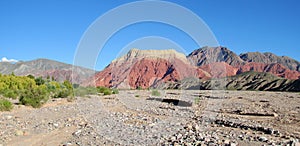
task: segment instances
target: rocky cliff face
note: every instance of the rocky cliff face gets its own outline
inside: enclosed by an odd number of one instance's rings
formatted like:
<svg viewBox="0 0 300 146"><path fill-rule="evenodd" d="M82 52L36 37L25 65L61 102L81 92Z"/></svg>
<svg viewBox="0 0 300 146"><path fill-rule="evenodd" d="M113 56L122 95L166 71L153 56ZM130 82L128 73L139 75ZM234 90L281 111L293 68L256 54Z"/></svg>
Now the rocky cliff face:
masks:
<svg viewBox="0 0 300 146"><path fill-rule="evenodd" d="M187 59L184 54L179 53L174 50L143 50L133 49L125 55L115 60L106 68L102 71L96 74L95 80L96 86L105 86L123 88L136 88L140 87L145 88L157 86L159 84L167 81L171 82L175 82L188 77L206 77L206 73L202 72L202 70L198 70L197 67L191 65ZM90 83L85 83L86 86Z"/></svg>
<svg viewBox="0 0 300 146"><path fill-rule="evenodd" d="M241 73L250 71L261 72L265 72L270 73L279 77L290 79L294 79L295 80L300 78L300 72L292 70L289 69L282 65L278 63L274 63L268 64L262 63L250 62L243 66L242 65L238 71L238 73Z"/></svg>
<svg viewBox="0 0 300 146"><path fill-rule="evenodd" d="M300 73L297 71L293 71L278 63L272 63L275 59L269 59L270 63L262 63L252 62L249 60L244 60L231 51L223 47L210 48L206 47L194 51L186 57L184 54L179 53L174 50L144 50L132 49L125 55L115 60L106 68L102 71L96 74L95 78L95 82L91 81L85 82L85 85L91 85L94 83L98 86L103 86L123 88L129 89L130 88L135 88L142 87L140 88L157 87L167 82L173 85L182 80L188 78L193 79L208 80L214 78L218 79L219 78L234 76L242 73L251 71L260 72L266 72L283 78L292 79L300 79ZM266 56L259 62L269 57Z"/></svg>
<svg viewBox="0 0 300 146"><path fill-rule="evenodd" d="M263 53L255 52L251 52L249 53L241 54L240 57L243 60L247 62L251 62L262 63L268 64L277 63L282 65L292 70L300 71L300 62L297 61L293 59L286 56L278 56L274 54L270 53Z"/></svg>
<svg viewBox="0 0 300 146"><path fill-rule="evenodd" d="M194 51L187 56L188 60L193 64L197 66L201 66L206 65L217 62L225 62L230 65L235 66L239 66L243 64L244 62L240 57L233 52L228 49L224 47L203 47L205 48L201 48Z"/></svg>

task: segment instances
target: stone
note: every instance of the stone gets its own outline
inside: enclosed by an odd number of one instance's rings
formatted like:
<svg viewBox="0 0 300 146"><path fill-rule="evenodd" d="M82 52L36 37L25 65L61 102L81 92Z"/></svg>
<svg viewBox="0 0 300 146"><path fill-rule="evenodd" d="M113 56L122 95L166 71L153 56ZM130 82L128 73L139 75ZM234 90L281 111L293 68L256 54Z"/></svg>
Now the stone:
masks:
<svg viewBox="0 0 300 146"><path fill-rule="evenodd" d="M58 123L53 123L53 125L56 129L59 125Z"/></svg>
<svg viewBox="0 0 300 146"><path fill-rule="evenodd" d="M24 134L25 133L21 130L16 130L15 133L16 136L23 136Z"/></svg>
<svg viewBox="0 0 300 146"><path fill-rule="evenodd" d="M176 137L174 136L172 136L171 139L171 141L176 141Z"/></svg>
<svg viewBox="0 0 300 146"><path fill-rule="evenodd" d="M229 145L230 144L230 140L229 139L225 139L224 142L225 145Z"/></svg>
<svg viewBox="0 0 300 146"><path fill-rule="evenodd" d="M182 138L182 134L178 134L177 136L177 140L178 139Z"/></svg>
<svg viewBox="0 0 300 146"><path fill-rule="evenodd" d="M195 130L198 131L200 130L200 128L198 124L195 125Z"/></svg>
<svg viewBox="0 0 300 146"><path fill-rule="evenodd" d="M13 116L9 115L8 114L5 118L8 120L9 120L13 118Z"/></svg>
<svg viewBox="0 0 300 146"><path fill-rule="evenodd" d="M268 140L266 137L262 136L261 137L260 136L258 140L262 142L267 142Z"/></svg>

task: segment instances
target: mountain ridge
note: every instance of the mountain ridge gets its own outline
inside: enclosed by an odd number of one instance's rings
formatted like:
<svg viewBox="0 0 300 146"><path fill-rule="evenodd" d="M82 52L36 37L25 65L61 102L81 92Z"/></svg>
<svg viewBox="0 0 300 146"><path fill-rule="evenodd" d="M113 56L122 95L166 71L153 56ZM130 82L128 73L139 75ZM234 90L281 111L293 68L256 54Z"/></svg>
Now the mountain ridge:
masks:
<svg viewBox="0 0 300 146"><path fill-rule="evenodd" d="M114 60L105 68L101 71L96 73L92 70L81 67L77 67L73 68L73 65L60 62L48 59L43 59L41 58L25 62L21 61L13 64L5 62L0 62L0 73L5 74L9 74L13 72L17 75L26 75L30 74L43 77L54 76L56 80L73 80L73 82L86 86L103 86L130 89L133 88L141 88L158 87L167 82L174 84L188 78L192 78L203 81L208 80L234 76L248 72L266 72L274 75L278 77L296 80L300 78L300 72L296 70L291 70L290 68L298 69L295 67L300 64L297 60L284 56L278 56L269 52L264 53L254 52L245 53L238 55L232 51L225 47L205 47L197 49L192 52L187 56L173 49L165 50L146 50L132 49L126 54ZM263 63L266 57L267 63ZM72 75L74 68L75 74ZM284 62L286 64L281 64L280 62ZM258 57L254 57L256 53Z"/></svg>
<svg viewBox="0 0 300 146"><path fill-rule="evenodd" d="M41 58L39 58L39 59L27 61L21 61L16 63L0 62L0 73L3 74L9 74L14 73L15 75L22 76L31 75L44 77L45 78L49 76L49 77L53 77L55 80L59 81L68 80L78 84L87 77L93 75L95 71L81 67L75 66L61 62L53 60Z"/></svg>

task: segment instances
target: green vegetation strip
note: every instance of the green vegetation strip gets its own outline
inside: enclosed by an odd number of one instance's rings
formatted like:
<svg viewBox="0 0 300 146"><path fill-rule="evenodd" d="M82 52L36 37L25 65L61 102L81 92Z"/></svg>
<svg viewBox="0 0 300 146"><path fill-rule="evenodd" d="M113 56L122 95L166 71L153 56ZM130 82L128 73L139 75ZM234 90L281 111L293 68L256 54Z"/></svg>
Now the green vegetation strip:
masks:
<svg viewBox="0 0 300 146"><path fill-rule="evenodd" d="M3 98L0 98L0 111L7 111L12 109L13 105L9 100L18 99L20 104L31 106L35 108L39 108L51 98L67 98L69 102L74 100L74 96L81 96L101 94L106 95L117 94L120 92L116 89L112 89L104 87L81 87L77 85L72 85L67 79L63 82L58 82L53 79L55 78L49 78L45 79L41 77L36 78L32 75L24 76L15 76L14 74L8 75L4 75L0 74L0 97L2 94Z"/></svg>

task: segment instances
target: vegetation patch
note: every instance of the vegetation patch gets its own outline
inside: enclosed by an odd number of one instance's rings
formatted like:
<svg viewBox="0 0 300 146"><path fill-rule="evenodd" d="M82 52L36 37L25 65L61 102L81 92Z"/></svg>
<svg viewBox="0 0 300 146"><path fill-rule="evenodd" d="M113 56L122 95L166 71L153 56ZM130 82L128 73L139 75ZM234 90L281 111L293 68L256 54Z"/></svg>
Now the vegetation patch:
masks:
<svg viewBox="0 0 300 146"><path fill-rule="evenodd" d="M157 90L153 90L151 93L152 96L160 96L162 94Z"/></svg>
<svg viewBox="0 0 300 146"><path fill-rule="evenodd" d="M9 111L13 109L13 105L9 100L5 99L0 99L0 111Z"/></svg>

